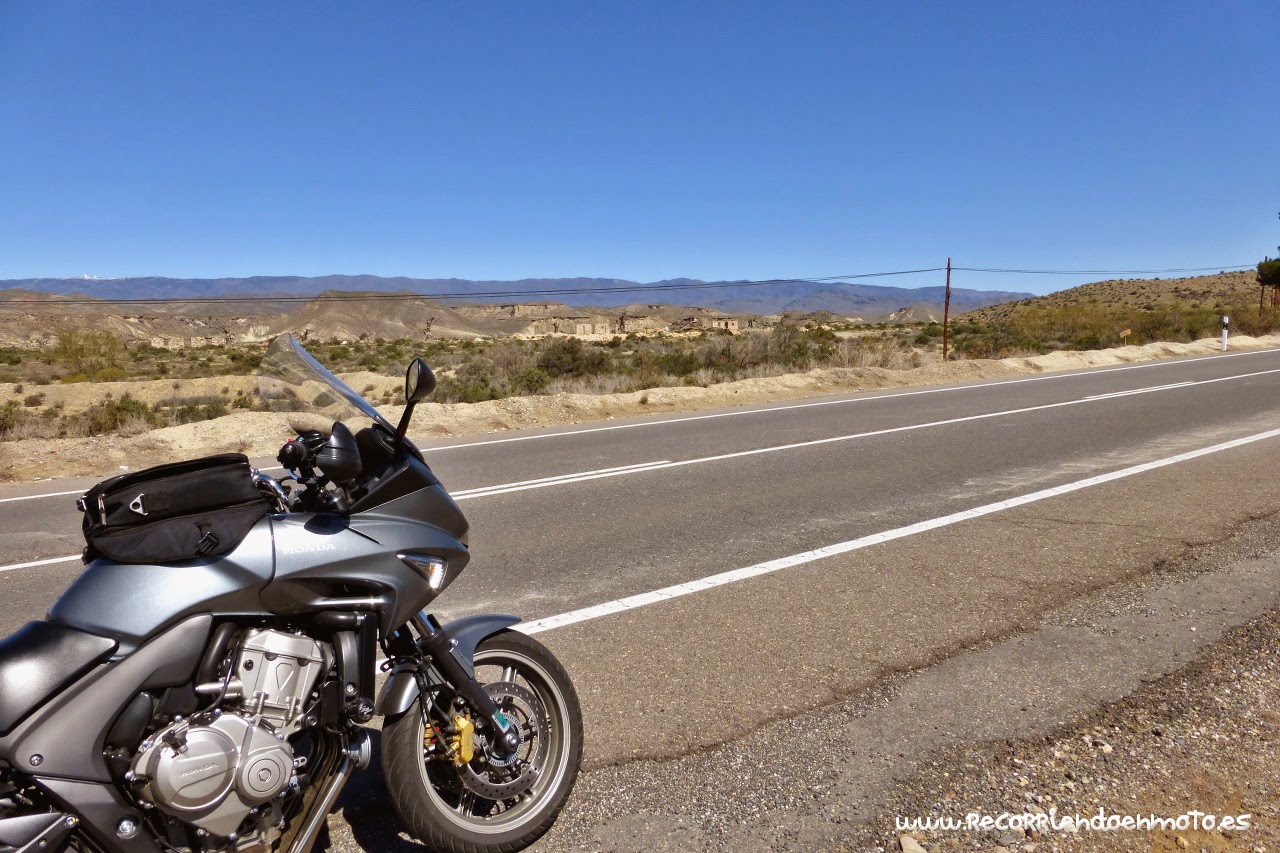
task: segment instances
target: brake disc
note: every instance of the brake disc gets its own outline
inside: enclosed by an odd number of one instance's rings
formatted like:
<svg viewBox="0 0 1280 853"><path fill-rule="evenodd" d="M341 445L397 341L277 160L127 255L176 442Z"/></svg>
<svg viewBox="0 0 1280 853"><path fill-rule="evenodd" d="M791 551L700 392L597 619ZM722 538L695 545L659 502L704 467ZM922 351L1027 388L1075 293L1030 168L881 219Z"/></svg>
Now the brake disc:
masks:
<svg viewBox="0 0 1280 853"><path fill-rule="evenodd" d="M545 729L546 717L544 707L533 692L517 684L508 682L493 682L485 685L485 689L498 707L500 714L508 725L514 727L520 738L520 746L511 754L501 757L496 756L487 737L477 739L482 755L458 770L459 778L466 788L479 796L492 800L510 799L529 790L537 779L549 752L549 733Z"/></svg>

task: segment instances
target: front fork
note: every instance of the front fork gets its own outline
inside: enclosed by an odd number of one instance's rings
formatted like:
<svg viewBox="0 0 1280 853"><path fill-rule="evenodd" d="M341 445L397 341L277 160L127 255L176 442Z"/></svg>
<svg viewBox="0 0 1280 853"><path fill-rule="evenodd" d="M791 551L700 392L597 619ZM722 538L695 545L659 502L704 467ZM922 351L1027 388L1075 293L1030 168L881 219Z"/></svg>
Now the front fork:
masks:
<svg viewBox="0 0 1280 853"><path fill-rule="evenodd" d="M488 725L493 733L493 748L499 757L504 757L514 752L520 745L519 733L504 722L495 703L468 667L464 667L454 652L457 643L451 636L449 631L428 614L421 614L414 617L411 621L420 638L416 644L420 655L428 659L443 678L480 716Z"/></svg>

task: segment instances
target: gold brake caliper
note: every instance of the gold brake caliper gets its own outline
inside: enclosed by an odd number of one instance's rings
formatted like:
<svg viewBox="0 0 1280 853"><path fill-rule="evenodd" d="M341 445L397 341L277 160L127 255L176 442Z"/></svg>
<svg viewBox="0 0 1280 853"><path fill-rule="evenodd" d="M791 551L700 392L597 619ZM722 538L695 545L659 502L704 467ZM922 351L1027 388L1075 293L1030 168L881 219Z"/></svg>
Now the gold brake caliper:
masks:
<svg viewBox="0 0 1280 853"><path fill-rule="evenodd" d="M471 762L474 756L474 735L475 727L473 721L466 715L455 715L453 719L452 734L449 739L449 746L452 753L455 766L461 767Z"/></svg>

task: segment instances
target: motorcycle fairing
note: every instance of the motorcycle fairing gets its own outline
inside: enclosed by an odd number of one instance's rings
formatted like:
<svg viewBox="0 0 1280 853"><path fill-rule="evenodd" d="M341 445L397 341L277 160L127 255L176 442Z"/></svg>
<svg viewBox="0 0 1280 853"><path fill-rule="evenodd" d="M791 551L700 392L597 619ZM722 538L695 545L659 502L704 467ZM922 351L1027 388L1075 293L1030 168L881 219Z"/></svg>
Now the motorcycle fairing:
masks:
<svg viewBox="0 0 1280 853"><path fill-rule="evenodd" d="M0 641L0 733L6 733L39 704L116 650L118 643L113 639L88 633L63 625L42 621L32 621L14 634Z"/></svg>
<svg viewBox="0 0 1280 853"><path fill-rule="evenodd" d="M146 643L132 654L99 664L33 713L0 740L0 758L36 777L61 777L109 784L112 779L102 751L110 728L125 706L141 691L174 686L189 682L204 652L214 617L204 614L188 618Z"/></svg>

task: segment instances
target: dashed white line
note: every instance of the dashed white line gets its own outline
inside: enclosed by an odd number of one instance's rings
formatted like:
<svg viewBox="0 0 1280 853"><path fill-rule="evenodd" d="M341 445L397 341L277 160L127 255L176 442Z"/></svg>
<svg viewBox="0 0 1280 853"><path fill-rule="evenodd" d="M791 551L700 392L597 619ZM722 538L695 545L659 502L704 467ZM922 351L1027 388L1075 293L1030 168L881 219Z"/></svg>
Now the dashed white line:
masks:
<svg viewBox="0 0 1280 853"><path fill-rule="evenodd" d="M1086 400L1100 400L1148 393L1172 389L1197 384L1196 382L1187 381L1189 382L1173 383L1167 385L1150 387L1096 395L1092 395L1084 398Z"/></svg>
<svg viewBox="0 0 1280 853"><path fill-rule="evenodd" d="M712 413L590 428L460 443L424 448L425 452L431 453L515 442L584 435L592 433L660 426L687 422L762 414L808 408L862 403L914 396L949 393L1017 384L1065 379L1160 367L1172 367L1222 359L1276 353L1280 350L1273 348L1167 361L1156 361L1133 365L1043 375L973 384L916 390L880 393L875 395ZM84 490L71 491L20 496L0 499L0 503L82 494ZM282 466L259 467L261 471L284 470ZM1140 393L1143 389L1138 392L1118 392L1122 394ZM1100 399L1110 395L1098 395Z"/></svg>
<svg viewBox="0 0 1280 853"><path fill-rule="evenodd" d="M424 448L424 452L430 453L499 444L583 435L594 433L659 426L704 420L745 416L807 408L861 403L915 396L950 393L1009 385L1093 376L1125 371L1196 364L1207 361L1280 352L1273 348L1185 359L1177 361L1159 361L1116 367L985 382L974 384L885 393L868 396L811 402L681 417L539 434L494 439Z"/></svg>
<svg viewBox="0 0 1280 853"><path fill-rule="evenodd" d="M972 519L1000 512L1252 443L1280 436L1280 429L1256 434L1158 460L1141 464L1013 498L839 543L619 599L516 625L515 629L528 634L534 634L623 612L779 571L785 569L933 530Z"/></svg>
<svg viewBox="0 0 1280 853"><path fill-rule="evenodd" d="M562 478L549 482L490 487L473 494L463 494L462 498L481 497L597 479L643 473L692 465L798 449L950 425L1101 401L1131 394L1163 391L1252 377L1280 372L1279 368L1270 370L1219 378L1140 389L1119 395L1102 395L1040 405L901 426L747 450L674 461L646 463L626 470L596 473L587 476Z"/></svg>
<svg viewBox="0 0 1280 853"><path fill-rule="evenodd" d="M1052 403L864 432L675 461L663 460L618 467L478 488L453 493L454 500L465 500L606 478L643 473L704 463L804 448L993 418L1108 400L1131 394L1173 390L1280 373L1280 368L1190 382L1151 387L1121 394L1102 395ZM81 559L79 555L0 567L0 572Z"/></svg>
<svg viewBox="0 0 1280 853"><path fill-rule="evenodd" d="M668 460L642 463L546 477L451 492L454 499L478 496L496 491L514 490L520 487L540 485L556 485L567 482L590 478L594 475L615 475L627 473L659 464L666 464Z"/></svg>

